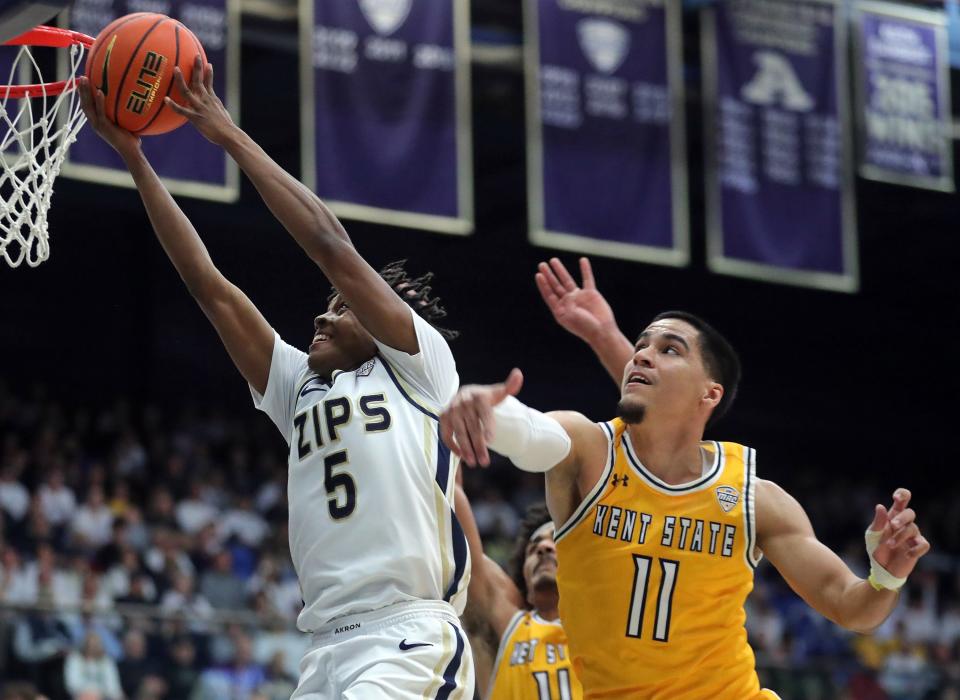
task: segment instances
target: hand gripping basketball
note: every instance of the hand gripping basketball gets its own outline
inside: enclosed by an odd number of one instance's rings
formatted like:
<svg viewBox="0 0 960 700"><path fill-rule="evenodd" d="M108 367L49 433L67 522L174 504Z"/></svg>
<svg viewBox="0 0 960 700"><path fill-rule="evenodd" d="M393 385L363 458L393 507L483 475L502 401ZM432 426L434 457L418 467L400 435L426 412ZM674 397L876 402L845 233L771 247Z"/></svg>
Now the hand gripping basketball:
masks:
<svg viewBox="0 0 960 700"><path fill-rule="evenodd" d="M178 66L174 71L174 79L180 91L186 98L186 105L178 104L169 97L165 97L165 104L176 112L186 117L206 139L222 147L236 127L231 117L214 90L213 85L214 70L212 64L203 64L201 57L197 55L189 86Z"/></svg>
<svg viewBox="0 0 960 700"><path fill-rule="evenodd" d="M79 80L79 92L82 109L89 123L96 133L102 138L124 158L128 155L139 148L140 138L128 131L116 125L112 120L107 117L105 107L105 96L101 90L93 88L89 78L82 76Z"/></svg>

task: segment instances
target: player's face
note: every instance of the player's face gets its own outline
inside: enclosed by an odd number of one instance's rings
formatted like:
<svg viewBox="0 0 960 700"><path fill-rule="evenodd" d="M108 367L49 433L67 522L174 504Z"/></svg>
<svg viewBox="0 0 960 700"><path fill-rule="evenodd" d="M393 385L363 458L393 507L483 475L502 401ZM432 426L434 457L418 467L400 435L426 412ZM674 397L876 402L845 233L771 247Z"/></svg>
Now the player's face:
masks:
<svg viewBox="0 0 960 700"><path fill-rule="evenodd" d="M352 370L376 354L376 346L370 333L366 331L341 297L337 294L331 301L326 312L314 320L314 334L309 349L308 362L310 369L323 376L328 376L335 370Z"/></svg>
<svg viewBox="0 0 960 700"><path fill-rule="evenodd" d="M628 422L639 422L655 414L659 419L688 420L702 412L704 396L715 396L718 390L722 396L722 388L707 375L700 349L699 333L693 326L679 319L663 319L652 324L645 329L636 343L634 355L625 367L621 387L619 413Z"/></svg>
<svg viewBox="0 0 960 700"><path fill-rule="evenodd" d="M527 545L523 571L528 593L532 593L545 588L556 588L557 567L556 546L554 540L554 531L551 527L538 532Z"/></svg>

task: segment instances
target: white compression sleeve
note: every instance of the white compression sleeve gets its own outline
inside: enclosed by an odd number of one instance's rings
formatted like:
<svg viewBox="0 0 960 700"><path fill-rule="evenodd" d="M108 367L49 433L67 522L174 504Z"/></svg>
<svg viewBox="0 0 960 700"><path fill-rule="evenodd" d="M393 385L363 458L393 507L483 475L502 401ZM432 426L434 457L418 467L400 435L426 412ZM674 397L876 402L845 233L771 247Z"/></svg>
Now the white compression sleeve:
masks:
<svg viewBox="0 0 960 700"><path fill-rule="evenodd" d="M490 443L490 447L497 452L509 458L520 469L531 472L546 472L561 461L570 453L571 441L567 433L557 421L532 408L526 406L510 395L493 409L495 423L492 427L494 436Z"/></svg>

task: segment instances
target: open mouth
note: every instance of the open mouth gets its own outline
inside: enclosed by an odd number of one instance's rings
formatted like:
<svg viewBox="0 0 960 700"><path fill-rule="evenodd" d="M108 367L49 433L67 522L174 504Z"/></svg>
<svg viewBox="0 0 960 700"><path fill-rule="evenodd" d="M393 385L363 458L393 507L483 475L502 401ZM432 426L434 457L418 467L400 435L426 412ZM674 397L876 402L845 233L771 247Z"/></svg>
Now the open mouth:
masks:
<svg viewBox="0 0 960 700"><path fill-rule="evenodd" d="M315 335L309 348L311 350L318 346L322 344L330 341L330 336L323 333L319 333Z"/></svg>
<svg viewBox="0 0 960 700"><path fill-rule="evenodd" d="M634 372L630 374L626 383L628 385L644 385L648 386L653 384L648 376L641 372Z"/></svg>

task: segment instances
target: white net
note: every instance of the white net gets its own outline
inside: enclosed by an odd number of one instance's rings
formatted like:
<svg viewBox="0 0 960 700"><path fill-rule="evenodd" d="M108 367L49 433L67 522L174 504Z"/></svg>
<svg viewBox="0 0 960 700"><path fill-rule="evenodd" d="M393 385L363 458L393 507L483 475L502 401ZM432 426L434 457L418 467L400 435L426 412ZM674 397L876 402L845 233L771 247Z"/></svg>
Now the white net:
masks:
<svg viewBox="0 0 960 700"><path fill-rule="evenodd" d="M13 268L24 262L32 268L49 258L48 213L51 202L54 181L59 173L68 148L85 122L78 93L72 80L81 67L86 51L84 45L76 44L69 48L69 66L71 81L68 88L57 94L49 94L45 85L40 84L25 97L18 97L0 87L0 255ZM20 46L18 50L9 46L4 50L17 51L6 84L14 87L19 84L18 77L28 71L42 83L43 78L30 46Z"/></svg>

